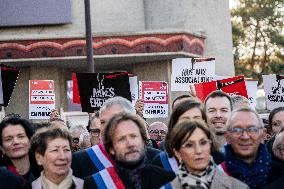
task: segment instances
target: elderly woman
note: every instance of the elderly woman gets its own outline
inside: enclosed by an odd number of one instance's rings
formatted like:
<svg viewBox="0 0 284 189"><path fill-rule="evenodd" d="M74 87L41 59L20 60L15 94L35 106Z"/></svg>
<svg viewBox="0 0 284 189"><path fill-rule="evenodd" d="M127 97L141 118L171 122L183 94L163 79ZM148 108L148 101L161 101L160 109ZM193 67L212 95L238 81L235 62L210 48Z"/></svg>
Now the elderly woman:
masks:
<svg viewBox="0 0 284 189"><path fill-rule="evenodd" d="M211 151L215 148L213 135L204 122L198 121L183 120L176 125L172 130L170 134L168 139L169 144L167 150L170 156L175 156L178 160L179 164L179 168L176 172L177 177L171 184L173 188L182 188L219 189L223 189L227 188L234 189L241 188L239 189L249 188L247 185L233 178L228 176L216 168L215 164L211 156Z"/></svg>
<svg viewBox="0 0 284 189"><path fill-rule="evenodd" d="M1 158L1 165L20 177L29 184L36 179L39 175L39 169L33 156L29 153L30 147L30 139L33 134L33 129L31 123L24 119L15 117L11 117L2 121L0 125L0 137L1 135L0 143L0 147L3 154Z"/></svg>
<svg viewBox="0 0 284 189"><path fill-rule="evenodd" d="M83 180L77 178L72 175L71 162L72 157L71 152L71 136L67 130L62 129L55 127L50 127L48 128L43 128L37 131L34 135L31 140L31 149L34 153L38 164L43 167L43 170L40 177L32 183L32 188L35 189L83 189Z"/></svg>

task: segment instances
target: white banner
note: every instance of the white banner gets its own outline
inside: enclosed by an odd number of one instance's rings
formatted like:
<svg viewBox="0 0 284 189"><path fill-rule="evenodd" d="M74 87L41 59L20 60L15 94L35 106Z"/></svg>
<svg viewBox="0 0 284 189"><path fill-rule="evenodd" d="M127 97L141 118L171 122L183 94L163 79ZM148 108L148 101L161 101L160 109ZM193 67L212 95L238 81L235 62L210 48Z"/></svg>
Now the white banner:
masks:
<svg viewBox="0 0 284 189"><path fill-rule="evenodd" d="M188 58L178 58L172 60L172 65L171 86L171 91L189 91L189 86L194 84L196 83L207 82L212 81L213 77L215 74L215 59L213 58L199 58L201 59L195 58L196 59Z"/></svg>

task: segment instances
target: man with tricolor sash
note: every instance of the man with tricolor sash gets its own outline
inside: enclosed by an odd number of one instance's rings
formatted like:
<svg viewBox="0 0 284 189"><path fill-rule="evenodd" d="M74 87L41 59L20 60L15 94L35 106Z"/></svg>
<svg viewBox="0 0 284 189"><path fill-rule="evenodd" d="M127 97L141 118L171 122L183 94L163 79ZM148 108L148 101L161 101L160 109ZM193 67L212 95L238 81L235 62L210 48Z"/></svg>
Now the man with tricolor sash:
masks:
<svg viewBox="0 0 284 189"><path fill-rule="evenodd" d="M91 189L95 188L104 189L108 188L119 189L127 188L128 189L155 189L160 188L175 178L175 174L152 164L148 163L148 158L146 154L146 143L147 137L143 119L137 115L122 112L112 117L107 124L104 131L103 140L105 150L109 155L113 161L113 167L109 167L98 172L90 176L85 179L84 189Z"/></svg>
<svg viewBox="0 0 284 189"><path fill-rule="evenodd" d="M75 176L83 179L106 168L113 167L114 162L113 161L105 150L104 142L98 144L84 150L74 153L72 159L72 169ZM100 109L100 113L99 117L101 122L101 136L103 137L104 133L104 129L108 121L116 114L122 112L126 112L135 115L136 111L131 102L124 98L120 97L114 97L107 100ZM156 150L152 148L147 147L146 149L147 163L150 163L155 156L159 154L159 150Z"/></svg>

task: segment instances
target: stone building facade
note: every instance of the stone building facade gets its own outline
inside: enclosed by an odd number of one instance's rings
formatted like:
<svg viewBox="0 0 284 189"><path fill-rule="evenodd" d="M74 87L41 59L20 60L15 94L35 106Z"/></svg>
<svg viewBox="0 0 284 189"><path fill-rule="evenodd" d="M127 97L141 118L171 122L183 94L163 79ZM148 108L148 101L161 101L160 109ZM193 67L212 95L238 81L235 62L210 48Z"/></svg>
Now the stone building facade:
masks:
<svg viewBox="0 0 284 189"><path fill-rule="evenodd" d="M218 75L234 75L234 69L232 49L232 37L230 17L229 2L222 0L118 0L91 0L91 14L94 58L96 72L125 70L138 76L138 80L155 81L166 81L170 84L171 68L171 59L179 57L216 57L216 71ZM0 26L0 63L17 67L21 69L20 74L9 105L6 109L6 113L15 112L20 113L24 117L28 118L28 81L34 79L55 80L56 108L62 108L67 111L66 89L67 91L66 81L71 79L72 72L83 72L87 70L85 33L84 0L64 0L70 3L70 9L71 19L69 23L53 24L40 24L20 26ZM174 97L180 94L180 92L170 92L170 104ZM5 3L0 5L5 9ZM56 9L56 3L53 8Z"/></svg>

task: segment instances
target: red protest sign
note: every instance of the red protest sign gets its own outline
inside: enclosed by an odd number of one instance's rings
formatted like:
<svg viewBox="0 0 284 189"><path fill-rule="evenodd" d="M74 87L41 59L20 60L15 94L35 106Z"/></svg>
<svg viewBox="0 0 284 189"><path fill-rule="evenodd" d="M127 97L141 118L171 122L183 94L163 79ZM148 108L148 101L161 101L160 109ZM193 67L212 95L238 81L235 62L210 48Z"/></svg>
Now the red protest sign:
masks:
<svg viewBox="0 0 284 189"><path fill-rule="evenodd" d="M246 86L244 78L244 76L235 76L235 77L219 80L208 82L201 83L197 84L194 84L197 96L197 97L203 101L204 101L207 95L216 90L220 90L224 92L225 92L231 96L236 95L244 96L244 97L248 98Z"/></svg>

